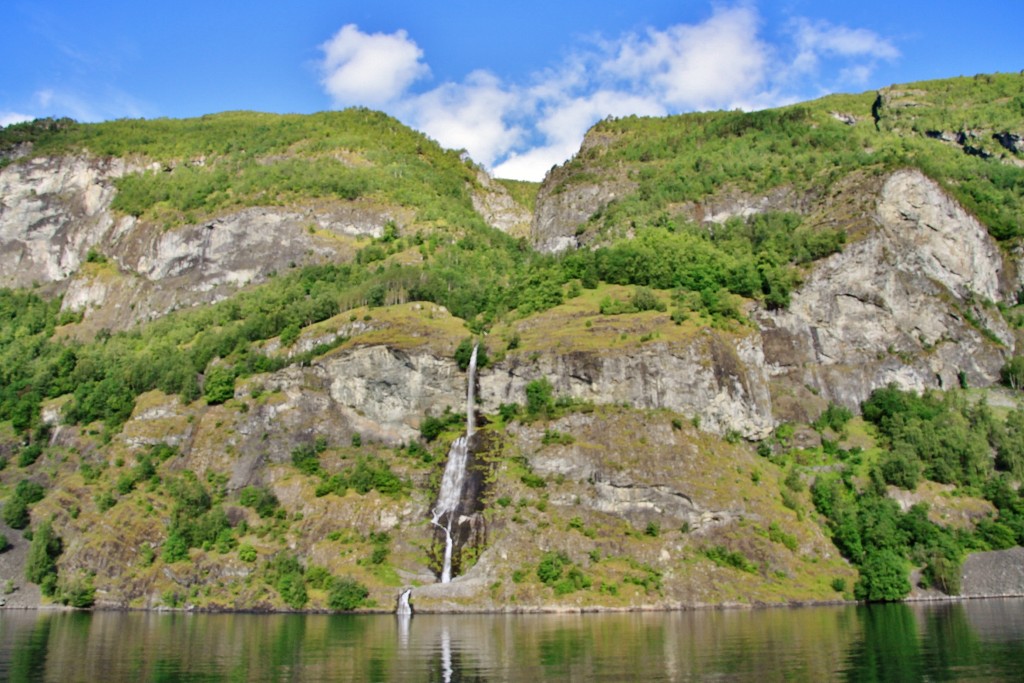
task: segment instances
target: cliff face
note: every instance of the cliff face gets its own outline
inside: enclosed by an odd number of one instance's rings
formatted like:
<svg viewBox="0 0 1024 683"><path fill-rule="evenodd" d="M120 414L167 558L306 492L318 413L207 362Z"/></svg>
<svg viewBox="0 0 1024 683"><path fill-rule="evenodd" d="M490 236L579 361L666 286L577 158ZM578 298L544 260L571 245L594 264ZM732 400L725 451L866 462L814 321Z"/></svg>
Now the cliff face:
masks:
<svg viewBox="0 0 1024 683"><path fill-rule="evenodd" d="M887 177L878 192L867 233L816 266L794 297L788 311L758 314L767 366L774 380L783 380L793 391L811 387L823 398L855 409L875 388L892 382L904 389L951 388L962 383L983 387L997 381L999 370L1015 346L1014 337L992 304L1006 299L1012 287L1005 258L984 228L930 180L917 171L899 171Z"/></svg>
<svg viewBox="0 0 1024 683"><path fill-rule="evenodd" d="M50 484L52 492L31 511L34 523L51 518L67 544L59 566L69 576L93 574L99 605L148 607L177 604L238 609L282 608L281 598L261 583L267 561L284 553L367 584L378 607L387 608L402 585L413 585L420 609L578 609L774 603L841 598L832 586L856 579L816 516L806 486L745 442L768 439L782 422L810 422L831 402L856 410L874 389L893 383L907 389L992 386L1018 345L998 305L1014 302L1024 278L1011 249L1002 250L981 223L936 182L917 170L857 171L810 189L783 184L759 193L727 184L700 199L671 203L664 215L714 228L732 218L782 210L846 233L844 249L804 267L787 309L773 310L747 299L742 322L678 321L662 310L604 316L598 298L623 295L625 288L607 284L539 313L512 319L482 338L492 361L479 371L477 400L483 422L474 459L483 508L458 561L460 580L436 587L438 549L428 522L447 442L462 428L457 417L430 443L420 431L429 420L464 410L467 378L453 358L467 326L439 305L415 302L351 310L303 329L297 339L260 342L267 357L303 360L238 380L232 394L215 406L153 391L140 396L121 431L106 435L101 425L63 424L67 394L44 404L43 420L52 427L47 459L0 476L11 487L23 475ZM125 160L75 156L21 160L0 170L0 285L63 295L63 310L81 312L83 320L62 332L88 340L101 330L124 330L177 309L215 303L300 265L351 262L367 239L384 237L385 226L445 228L442 219L421 220L411 208L373 198L314 200L228 211L196 224L166 226L114 212L117 178L142 170ZM471 192L472 206L482 220L549 253L591 247L607 236L588 229L591 216L639 190L638 174L625 168L594 174L586 164L611 142L596 134L589 137L576 162L554 170L539 191L533 219L502 185L481 174ZM205 484L260 561L242 560L234 548L193 547L187 561L159 560L179 512L167 489L189 473ZM340 478L384 464L404 483L400 491L338 486ZM556 561L591 590L561 594L538 580L538 562ZM510 404L525 404L540 379L560 406L551 419L507 413ZM145 486L125 482L148 448L164 444L177 448ZM247 486L272 492L281 507L267 520L240 500ZM375 275L434 250L427 230L405 253L383 256ZM16 547L0 571L20 571L28 541L3 528ZM12 460L23 445L10 429L0 433L0 454ZM294 453L316 447L317 467L297 469ZM325 607L322 589L309 604Z"/></svg>

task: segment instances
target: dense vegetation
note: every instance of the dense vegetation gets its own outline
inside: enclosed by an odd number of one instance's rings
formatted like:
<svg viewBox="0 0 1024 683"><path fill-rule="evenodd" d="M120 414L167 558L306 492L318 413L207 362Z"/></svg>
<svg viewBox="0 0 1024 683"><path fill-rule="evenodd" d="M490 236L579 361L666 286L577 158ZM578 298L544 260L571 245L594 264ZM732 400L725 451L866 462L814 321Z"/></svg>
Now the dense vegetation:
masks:
<svg viewBox="0 0 1024 683"><path fill-rule="evenodd" d="M840 472L817 476L811 492L816 509L825 517L838 549L862 572L854 591L856 598L875 601L902 599L912 590L907 578L910 567L923 567L922 583L950 594L958 594L961 562L968 551L997 550L1024 544L1024 496L1011 485L1021 477L1024 442L1024 410L1013 410L1000 420L984 402L972 403L960 391L919 395L888 386L874 391L862 407L864 418L876 426L882 449L872 460L866 461L861 453L839 452L833 444L829 447L839 456ZM980 496L991 502L997 511L995 518L979 520L973 529L944 527L929 518L928 504L917 503L904 513L887 493L886 484L913 490L923 480L956 485L959 494Z"/></svg>
<svg viewBox="0 0 1024 683"><path fill-rule="evenodd" d="M917 167L941 183L1002 240L1024 236L1024 168L1000 161L1005 156L1021 158L995 141L994 135L1019 131L1024 108L1024 76L1016 73L910 84L880 101L875 93L830 96L817 101L780 109L755 112L714 112L663 118L630 117L604 120L591 132L602 144L592 146L571 161L559 176L566 185L623 174L638 185L636 191L622 196L591 218L589 227L612 236L672 220L675 206L688 201L697 201L729 187L758 195L779 187L822 195L834 182L856 170L877 174L901 167ZM970 143L964 146L942 142L933 136L944 131L954 136L967 130ZM856 126L837 119L833 112L857 118Z"/></svg>

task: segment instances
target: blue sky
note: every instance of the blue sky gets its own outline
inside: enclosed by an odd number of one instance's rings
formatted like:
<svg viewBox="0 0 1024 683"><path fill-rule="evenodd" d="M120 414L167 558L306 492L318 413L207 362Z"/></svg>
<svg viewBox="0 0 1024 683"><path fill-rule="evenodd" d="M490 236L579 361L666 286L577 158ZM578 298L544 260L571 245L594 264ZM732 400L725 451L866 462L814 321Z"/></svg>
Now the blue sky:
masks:
<svg viewBox="0 0 1024 683"><path fill-rule="evenodd" d="M70 116L84 122L130 117L188 117L228 110L306 113L358 104L384 110L450 148L463 149L499 176L536 179L575 152L587 127L607 115L660 115L698 110L771 107L835 92L860 92L900 82L1024 69L1024 42L1020 37L1022 0L814 2L810 0L662 1L549 0L418 2L410 0L178 1L171 3L110 0L94 4L68 0L6 0L0 55L0 125L41 116Z"/></svg>

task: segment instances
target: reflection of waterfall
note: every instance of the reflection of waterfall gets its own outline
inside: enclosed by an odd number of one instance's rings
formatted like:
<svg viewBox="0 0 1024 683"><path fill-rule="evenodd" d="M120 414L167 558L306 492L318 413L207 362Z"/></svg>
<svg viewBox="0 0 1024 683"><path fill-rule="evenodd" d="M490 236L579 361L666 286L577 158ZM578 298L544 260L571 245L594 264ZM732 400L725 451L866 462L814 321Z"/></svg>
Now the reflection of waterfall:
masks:
<svg viewBox="0 0 1024 683"><path fill-rule="evenodd" d="M475 429L475 407L474 402L475 378L478 346L474 346L471 356L468 369L467 410L467 423L466 434L458 439L451 445L438 496L432 515L432 523L443 530L445 534L445 549L440 583L449 583L451 579L451 567L454 542L452 531L453 522L457 517L458 508L461 501L469 452L469 440Z"/></svg>
<svg viewBox="0 0 1024 683"><path fill-rule="evenodd" d="M452 662L451 641L451 637L447 627L442 630L442 640L441 644L442 648L441 656L442 660L442 673L444 683L451 683L453 671Z"/></svg>

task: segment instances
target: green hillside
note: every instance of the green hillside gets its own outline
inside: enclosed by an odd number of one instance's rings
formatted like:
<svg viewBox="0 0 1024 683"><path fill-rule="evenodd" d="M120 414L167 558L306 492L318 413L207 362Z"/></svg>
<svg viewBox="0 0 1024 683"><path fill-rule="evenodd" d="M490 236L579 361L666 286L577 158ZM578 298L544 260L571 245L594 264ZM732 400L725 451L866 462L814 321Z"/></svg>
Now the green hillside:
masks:
<svg viewBox="0 0 1024 683"><path fill-rule="evenodd" d="M879 175L900 167L917 167L949 189L1001 241L1024 235L1023 170L1020 165L1000 163L1000 157L1021 160L1024 156L1001 146L992 135L1008 131L1020 133L1024 109L1024 75L998 75L917 83L859 95L836 95L784 108L754 112L713 112L661 118L629 117L602 121L589 132L593 143L558 172L562 184L590 182L610 175L625 176L639 185L634 193L616 200L589 221L587 228L614 238L628 228L672 224L674 205L703 198L729 187L756 194L782 186L820 195L839 179L856 171ZM965 154L961 146L946 144L928 134L933 133L971 131L988 156Z"/></svg>
<svg viewBox="0 0 1024 683"><path fill-rule="evenodd" d="M1 169L33 158L75 156L124 158L137 170L118 177L111 211L166 234L253 207L312 207L333 203L402 208L411 219L386 223L379 237L353 238L354 258L282 269L211 305L187 307L128 329L91 331L80 324L89 311L63 309L59 283L33 290L0 289L0 488L3 522L28 550L28 578L50 598L83 607L104 596L120 606L195 605L236 609L381 608L417 567L436 569L437 555L424 514L436 494L447 446L461 431L465 415L439 403L417 417L421 436L397 443L364 439L359 427L373 421L357 404L332 414L348 421L331 433L320 422L332 391L315 384L327 363L365 348L387 348L408 365L464 361L473 339L483 343L482 369L498 367L519 392L484 419L481 455L489 536L466 548L458 567L467 572L487 549L501 546L505 560L488 560L494 581L464 607L504 608L514 603L578 608L904 598L911 568L922 570L921 584L955 595L966 554L1024 544L1024 421L1019 354L989 328L1021 326L1020 300L960 301L934 284L935 295L1001 363L1008 391L960 386L922 393L878 386L856 410L822 398L810 387L786 388L812 417L805 425L779 421L771 437L747 443L737 431L702 432L700 415L575 399L537 375L538 359L580 360L582 384L601 360L650 356L653 378L624 377L659 391L658 367L692 353L726 382L744 385L737 348L760 333L764 316L784 313L823 259L842 253L872 229L870 219L840 220L831 214L834 189L856 194L897 169L917 168L940 185L987 228L1009 264L1024 234L1024 154L1003 142L1024 133L1024 76L1000 74L902 85L862 95L837 95L779 109L604 120L592 128L579 155L551 173L544 185L499 181L513 202L529 210L576 187L626 186L572 231L587 247L549 255L488 225L473 203L482 186L477 165L381 113L358 109L302 116L233 112L186 120L40 121L0 128ZM653 516L645 524L599 507L595 471L632 477L652 492L677 486L713 517L704 530ZM692 220L685 207L732 191L762 196L782 187L810 209L770 210L709 227ZM77 276L123 278L112 243L91 245ZM925 342L917 356L892 343L872 360L927 361L948 338ZM251 483L232 490L227 483L248 467ZM893 498L901 490L919 497L903 510ZM307 394L323 402L295 408Z"/></svg>

